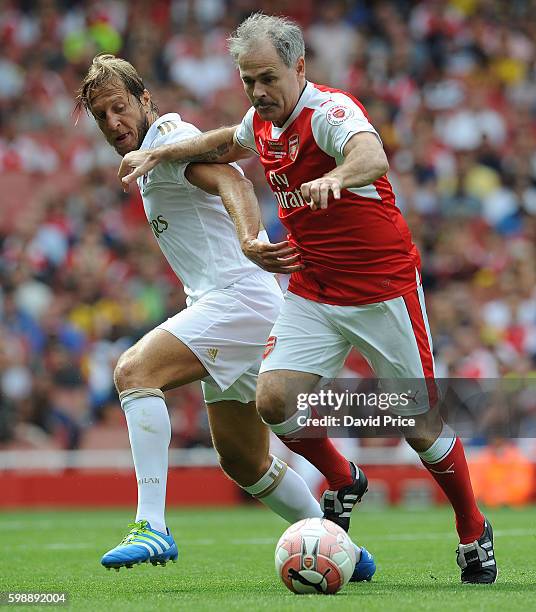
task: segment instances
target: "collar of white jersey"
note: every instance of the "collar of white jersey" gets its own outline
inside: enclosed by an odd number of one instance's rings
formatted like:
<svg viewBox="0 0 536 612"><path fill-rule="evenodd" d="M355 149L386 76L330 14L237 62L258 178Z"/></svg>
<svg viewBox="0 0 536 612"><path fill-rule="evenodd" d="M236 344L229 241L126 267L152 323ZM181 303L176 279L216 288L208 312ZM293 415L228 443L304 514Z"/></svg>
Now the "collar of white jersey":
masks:
<svg viewBox="0 0 536 612"><path fill-rule="evenodd" d="M157 118L149 128L143 140L140 150L142 150L150 148L154 141L160 134L158 127L163 123L167 121L176 121L181 122L181 116L177 113L168 113Z"/></svg>
<svg viewBox="0 0 536 612"><path fill-rule="evenodd" d="M272 138L279 138L283 134L286 129L297 117L306 105L310 98L314 87L312 83L307 81L306 84L294 109L282 127L277 127L272 122Z"/></svg>

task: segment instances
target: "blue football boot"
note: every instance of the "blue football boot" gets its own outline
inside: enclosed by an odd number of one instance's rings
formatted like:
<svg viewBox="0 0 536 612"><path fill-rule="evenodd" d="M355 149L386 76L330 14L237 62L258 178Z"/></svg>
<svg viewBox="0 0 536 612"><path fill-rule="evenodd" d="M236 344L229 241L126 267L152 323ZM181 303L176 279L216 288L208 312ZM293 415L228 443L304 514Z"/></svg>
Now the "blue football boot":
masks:
<svg viewBox="0 0 536 612"><path fill-rule="evenodd" d="M357 555L358 560L351 578L349 582L371 581L372 578L376 571L376 565L373 556L363 547L359 547L354 544L359 551Z"/></svg>
<svg viewBox="0 0 536 612"><path fill-rule="evenodd" d="M108 569L114 568L117 572L122 567L130 568L137 564L150 562L153 566L160 565L165 566L168 561L176 562L178 555L178 550L174 540L168 529L166 534L152 529L148 521L142 520L128 525L131 529L119 545L107 552L101 559L101 564Z"/></svg>

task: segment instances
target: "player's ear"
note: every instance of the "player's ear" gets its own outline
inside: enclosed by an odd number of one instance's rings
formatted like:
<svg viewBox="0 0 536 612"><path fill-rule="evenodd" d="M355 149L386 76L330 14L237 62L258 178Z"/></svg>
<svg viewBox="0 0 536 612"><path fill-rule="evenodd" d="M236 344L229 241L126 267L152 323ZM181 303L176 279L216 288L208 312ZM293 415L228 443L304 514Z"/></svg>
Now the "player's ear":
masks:
<svg viewBox="0 0 536 612"><path fill-rule="evenodd" d="M298 59L296 63L296 68L297 76L300 77L305 75L305 60L303 56L299 58Z"/></svg>
<svg viewBox="0 0 536 612"><path fill-rule="evenodd" d="M148 90L146 89L145 88L142 94L141 101L146 111L150 110L151 104L151 96Z"/></svg>

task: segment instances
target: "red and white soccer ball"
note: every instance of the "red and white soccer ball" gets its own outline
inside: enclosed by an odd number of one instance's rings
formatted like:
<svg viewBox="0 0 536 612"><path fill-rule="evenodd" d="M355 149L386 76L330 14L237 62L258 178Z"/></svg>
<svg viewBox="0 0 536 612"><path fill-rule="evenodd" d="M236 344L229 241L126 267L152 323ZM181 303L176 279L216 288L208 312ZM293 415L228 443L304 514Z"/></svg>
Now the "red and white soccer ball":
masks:
<svg viewBox="0 0 536 612"><path fill-rule="evenodd" d="M354 570L356 562L355 548L347 534L342 528L327 519L317 518L308 518L291 525L283 534L276 547L275 556L276 571L288 589L299 594L334 594L347 584Z"/></svg>

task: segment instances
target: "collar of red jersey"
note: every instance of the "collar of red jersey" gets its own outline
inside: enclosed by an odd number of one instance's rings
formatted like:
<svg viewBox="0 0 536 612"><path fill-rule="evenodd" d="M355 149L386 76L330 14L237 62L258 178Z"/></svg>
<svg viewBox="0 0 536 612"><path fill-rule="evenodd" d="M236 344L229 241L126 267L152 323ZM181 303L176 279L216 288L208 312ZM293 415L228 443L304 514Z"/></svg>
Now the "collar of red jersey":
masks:
<svg viewBox="0 0 536 612"><path fill-rule="evenodd" d="M272 136L277 139L296 118L305 106L311 95L314 85L310 82L306 80L306 84L292 112L282 127L277 127L272 122Z"/></svg>

